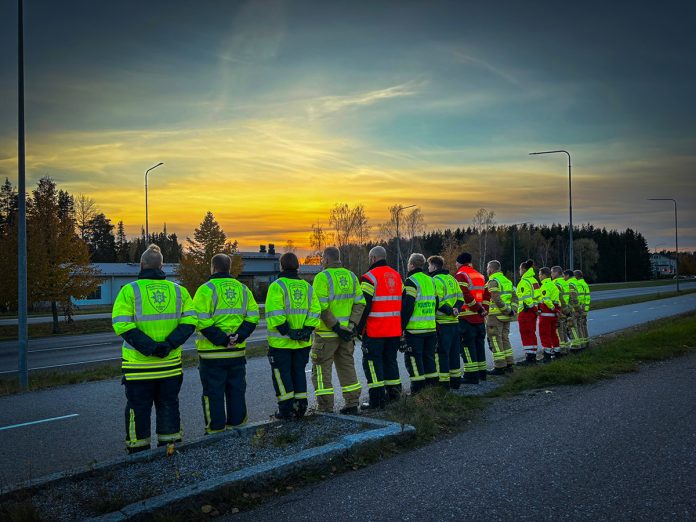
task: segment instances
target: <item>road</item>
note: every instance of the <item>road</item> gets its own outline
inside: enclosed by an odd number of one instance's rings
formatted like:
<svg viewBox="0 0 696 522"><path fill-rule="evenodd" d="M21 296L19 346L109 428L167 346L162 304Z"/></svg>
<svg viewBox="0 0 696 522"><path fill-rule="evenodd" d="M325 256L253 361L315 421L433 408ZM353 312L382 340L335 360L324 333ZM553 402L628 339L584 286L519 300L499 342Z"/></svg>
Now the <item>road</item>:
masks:
<svg viewBox="0 0 696 522"><path fill-rule="evenodd" d="M509 521L564 520L584 521L607 520L693 520L696 516L696 421L696 353L686 357L647 366L638 373L626 375L591 386L558 388L496 402L472 428L451 438L400 455L277 498L252 511L223 518L234 521L325 521L329 512L331 519L344 521L441 520Z"/></svg>
<svg viewBox="0 0 696 522"><path fill-rule="evenodd" d="M9 396L0 399L0 485L13 483L57 471L84 466L93 461L99 461L122 455L125 397L119 378ZM595 335L621 330L643 322L696 309L696 293L691 295L596 311L590 314L590 331ZM267 360L263 358L252 358L247 363L247 398L250 421L265 419L275 411L275 399ZM187 441L201 436L203 424L200 403L201 385L195 368L186 369L182 391L180 395L182 418ZM522 357L518 332L514 329L512 340L517 357ZM360 378L364 381L359 349L356 361ZM401 363L402 374L407 382L405 369ZM310 393L310 404L315 400ZM68 415L75 416L51 420ZM366 385L362 390L366 396Z"/></svg>

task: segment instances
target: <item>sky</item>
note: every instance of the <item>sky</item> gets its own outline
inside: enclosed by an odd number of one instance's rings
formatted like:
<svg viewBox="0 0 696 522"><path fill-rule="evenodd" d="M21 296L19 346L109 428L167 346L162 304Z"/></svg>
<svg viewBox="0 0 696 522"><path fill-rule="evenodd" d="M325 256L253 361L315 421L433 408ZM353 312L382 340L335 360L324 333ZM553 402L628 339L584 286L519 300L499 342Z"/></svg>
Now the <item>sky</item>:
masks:
<svg viewBox="0 0 696 522"><path fill-rule="evenodd" d="M497 223L568 223L567 159L563 155L529 156L529 151L565 149L572 154L574 223L619 228L633 227L645 235L652 250L674 248L672 203L645 201L649 197L673 197L679 199L680 247L696 249L696 37L696 3L599 2L329 1L130 1L108 2L25 0L27 166L28 186L46 174L55 178L61 188L91 196L114 223L123 219L128 234L137 234L144 223L143 171L161 160L165 164L149 175L150 228L189 236L209 209L244 251L292 239L300 249L307 249L310 225L325 222L334 203L363 204L375 230L395 203L419 205L429 229L468 226L479 206L495 210ZM0 5L0 175L16 183L16 1L5 0Z"/></svg>

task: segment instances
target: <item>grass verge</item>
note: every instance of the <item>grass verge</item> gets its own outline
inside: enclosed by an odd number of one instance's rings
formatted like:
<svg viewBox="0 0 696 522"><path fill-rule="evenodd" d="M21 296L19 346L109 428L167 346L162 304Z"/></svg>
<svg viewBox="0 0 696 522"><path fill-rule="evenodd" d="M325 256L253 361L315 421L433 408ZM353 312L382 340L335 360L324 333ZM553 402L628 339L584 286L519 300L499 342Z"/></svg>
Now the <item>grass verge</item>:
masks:
<svg viewBox="0 0 696 522"><path fill-rule="evenodd" d="M591 306L591 310L598 310L620 306L635 304L675 297L696 293L696 289L690 289L677 292L662 292L651 294L612 299L593 302Z"/></svg>
<svg viewBox="0 0 696 522"><path fill-rule="evenodd" d="M70 322L60 321L60 333L56 334L53 333L53 323L34 323L28 325L29 338L52 337L66 335L73 335L112 332L112 328L111 319L87 319ZM0 325L0 340L17 340L17 325Z"/></svg>

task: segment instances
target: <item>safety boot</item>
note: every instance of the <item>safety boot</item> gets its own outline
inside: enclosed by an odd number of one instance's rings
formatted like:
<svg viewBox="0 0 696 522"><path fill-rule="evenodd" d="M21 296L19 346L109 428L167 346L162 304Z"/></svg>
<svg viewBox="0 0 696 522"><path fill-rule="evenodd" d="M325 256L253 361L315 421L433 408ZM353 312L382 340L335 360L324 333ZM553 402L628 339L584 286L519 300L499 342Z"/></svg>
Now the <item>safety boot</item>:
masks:
<svg viewBox="0 0 696 522"><path fill-rule="evenodd" d="M489 375L496 376L500 376L505 374L506 373L506 369L504 368L495 368L489 372L488 373Z"/></svg>
<svg viewBox="0 0 696 522"><path fill-rule="evenodd" d="M341 408L339 411L340 414L347 415L359 415L359 410L357 406L346 406L348 407Z"/></svg>
<svg viewBox="0 0 696 522"><path fill-rule="evenodd" d="M514 364L508 364L504 369L505 373L510 374L514 372Z"/></svg>
<svg viewBox="0 0 696 522"><path fill-rule="evenodd" d="M536 354L533 354L530 353L526 354L525 364L528 365L535 365L537 362Z"/></svg>
<svg viewBox="0 0 696 522"><path fill-rule="evenodd" d="M148 446L128 447L126 449L127 453L130 455L138 453L145 451L150 450L150 446L148 444Z"/></svg>
<svg viewBox="0 0 696 522"><path fill-rule="evenodd" d="M465 372L463 376L462 382L465 384L479 384L479 380L478 371L474 372Z"/></svg>

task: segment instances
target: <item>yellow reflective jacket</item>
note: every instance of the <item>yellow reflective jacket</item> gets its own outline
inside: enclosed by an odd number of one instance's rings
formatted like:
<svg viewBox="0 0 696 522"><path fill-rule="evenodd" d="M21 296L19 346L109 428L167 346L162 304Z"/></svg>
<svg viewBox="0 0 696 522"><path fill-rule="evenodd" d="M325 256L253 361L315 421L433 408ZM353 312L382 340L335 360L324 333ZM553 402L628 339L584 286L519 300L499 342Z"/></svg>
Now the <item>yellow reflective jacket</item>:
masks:
<svg viewBox="0 0 696 522"><path fill-rule="evenodd" d="M351 321L357 325L360 320L366 302L357 276L347 269L339 266L327 268L315 276L312 286L320 304L322 317L319 327L314 332L324 338L334 338L338 336L325 321L324 316L333 318L342 326L348 328Z"/></svg>
<svg viewBox="0 0 696 522"><path fill-rule="evenodd" d="M307 281L283 276L272 283L269 287L265 304L265 312L268 334L268 343L270 348L296 349L311 346L312 342L311 338L307 341L299 341L293 340L279 332L277 327L285 323L291 329L301 329L305 327L319 327L320 321L321 307L317 296L312 287Z"/></svg>

